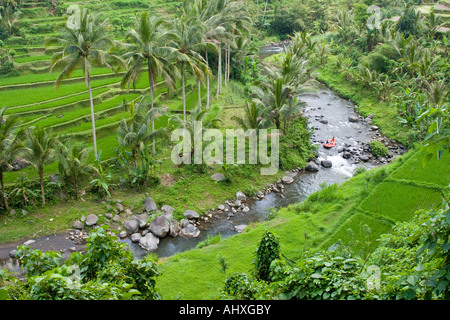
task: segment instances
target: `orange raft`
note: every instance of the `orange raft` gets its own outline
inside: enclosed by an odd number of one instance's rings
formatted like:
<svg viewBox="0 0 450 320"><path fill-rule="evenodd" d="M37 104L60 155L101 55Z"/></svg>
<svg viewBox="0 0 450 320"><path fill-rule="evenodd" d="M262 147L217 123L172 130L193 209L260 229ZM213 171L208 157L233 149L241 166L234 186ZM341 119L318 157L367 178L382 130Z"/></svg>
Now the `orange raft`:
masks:
<svg viewBox="0 0 450 320"><path fill-rule="evenodd" d="M336 143L336 141L334 137L330 140L326 140L326 142L322 145L326 148L331 148L335 147Z"/></svg>

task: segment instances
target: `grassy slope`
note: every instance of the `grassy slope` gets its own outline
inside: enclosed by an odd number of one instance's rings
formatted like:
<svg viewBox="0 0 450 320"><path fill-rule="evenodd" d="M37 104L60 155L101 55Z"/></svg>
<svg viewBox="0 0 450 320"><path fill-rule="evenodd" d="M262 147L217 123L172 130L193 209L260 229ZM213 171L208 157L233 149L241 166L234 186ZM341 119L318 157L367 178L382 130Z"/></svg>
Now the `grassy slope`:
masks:
<svg viewBox="0 0 450 320"><path fill-rule="evenodd" d="M415 194L423 194L429 191L429 186L421 186L422 182L441 175L442 171L438 170L422 171L416 174L414 180L407 180L409 184L390 181L398 173L408 169L408 164L412 161L420 161L422 154L413 150L386 168L376 169L359 175L342 184L334 192L333 200L326 202L309 200L302 204L296 204L280 210L275 218L266 222L249 226L247 232L225 239L214 245L181 253L167 259L161 259L163 275L157 280L157 286L164 299L213 299L223 284L225 276L219 269L217 255L225 256L230 264L229 272L251 272L253 254L263 232L268 229L279 237L282 252L292 259L297 259L304 246L325 249L340 240L348 246L352 243L355 250L367 253L376 248L376 240L381 234L390 232L393 222L409 219L418 208L428 208L442 199L442 192L449 190L442 186L435 185L437 192L431 197L410 198L410 189L416 187ZM378 200L382 204L389 208L381 216L369 205L374 193L381 192ZM439 167L449 174L450 157L448 153L440 162L433 160L432 166ZM378 171L387 169L388 175L384 182L379 182L369 178ZM368 212L359 209L361 203L367 202ZM370 227L370 233L366 234L363 227L365 223ZM394 194L390 184L396 184ZM397 212L402 212L401 217ZM305 242L305 232L307 237Z"/></svg>

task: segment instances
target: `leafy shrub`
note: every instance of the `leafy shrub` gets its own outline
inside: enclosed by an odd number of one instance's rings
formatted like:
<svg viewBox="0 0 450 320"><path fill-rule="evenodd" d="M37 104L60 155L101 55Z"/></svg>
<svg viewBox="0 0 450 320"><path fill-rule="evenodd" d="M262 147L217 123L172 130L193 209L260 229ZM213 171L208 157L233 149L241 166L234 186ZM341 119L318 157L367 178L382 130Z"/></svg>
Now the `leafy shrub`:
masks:
<svg viewBox="0 0 450 320"><path fill-rule="evenodd" d="M141 260L135 260L132 252L125 249L126 244L118 242L116 237L107 233L108 225L92 230L87 241L86 254L75 252L66 261L62 262L62 254L51 251L44 254L38 250L31 250L25 246L20 247L17 253L23 262L23 266L27 271L27 279L22 287L17 287L14 281L9 280L7 289L0 288L0 295L6 295L8 299L19 295L31 300L61 300L65 299L86 300L160 299L159 295L155 290L156 278L159 274L154 257L150 255ZM5 283L4 276L0 274L0 284Z"/></svg>
<svg viewBox="0 0 450 320"><path fill-rule="evenodd" d="M370 142L370 146L372 153L376 156L386 156L388 152L388 149L382 143L377 140L373 140Z"/></svg>
<svg viewBox="0 0 450 320"><path fill-rule="evenodd" d="M280 258L280 245L278 239L268 230L266 230L262 237L260 242L257 247L255 255L256 255L255 259L253 263L255 266L254 272L256 279L261 280L270 281L270 264L275 260Z"/></svg>
<svg viewBox="0 0 450 320"><path fill-rule="evenodd" d="M388 58L381 54L377 52L372 52L369 54L361 58L361 63L368 66L370 70L374 70L378 72L379 73L383 73L387 72L390 68L389 62Z"/></svg>

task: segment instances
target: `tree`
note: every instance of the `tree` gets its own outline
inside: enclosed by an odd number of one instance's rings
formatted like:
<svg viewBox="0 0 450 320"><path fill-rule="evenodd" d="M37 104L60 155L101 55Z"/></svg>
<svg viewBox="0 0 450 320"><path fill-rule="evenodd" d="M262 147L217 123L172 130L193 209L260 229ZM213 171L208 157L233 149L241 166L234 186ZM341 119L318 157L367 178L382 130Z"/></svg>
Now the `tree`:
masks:
<svg viewBox="0 0 450 320"><path fill-rule="evenodd" d="M54 159L55 151L58 141L56 135L49 130L37 127L27 127L25 130L25 158L36 170L39 176L41 191L42 205L45 205L44 176L44 166L49 163Z"/></svg>
<svg viewBox="0 0 450 320"><path fill-rule="evenodd" d="M192 17L182 15L175 20L175 32L177 35L175 46L175 50L173 54L174 59L179 63L181 74L182 97L183 105L183 121L186 122L186 105L185 82L185 68L187 65L197 79L202 79L206 63L203 57L199 53L204 46L202 40L203 40L202 33L202 28L198 21Z"/></svg>
<svg viewBox="0 0 450 320"><path fill-rule="evenodd" d="M75 199L77 199L79 186L83 178L96 171L95 167L89 162L88 158L93 148L88 147L80 143L74 143L74 141L64 143L59 143L57 147L57 156L59 167L59 172L70 181L74 188L75 195Z"/></svg>
<svg viewBox="0 0 450 320"><path fill-rule="evenodd" d="M95 159L97 159L97 148L95 124L95 114L92 94L90 73L93 67L107 67L116 72L113 65L124 66L125 64L121 58L111 53L115 45L114 41L110 39L108 32L109 26L108 19L100 20L99 14L90 14L85 7L80 13L74 15L75 19L73 26L66 22L59 35L50 39L46 45L59 45L61 49L52 56L52 64L50 72L54 72L56 69L63 68L55 82L55 87L58 88L64 79L68 78L76 69L80 69L84 72L85 82L88 88L90 100L92 129Z"/></svg>
<svg viewBox="0 0 450 320"><path fill-rule="evenodd" d="M19 21L18 18L20 17L21 13L20 11L15 11L11 5L7 5L2 11L3 15L0 15L0 21L7 30L10 37L12 34L12 29L15 24Z"/></svg>
<svg viewBox="0 0 450 320"><path fill-rule="evenodd" d="M5 210L9 210L7 198L4 185L4 172L11 171L12 167L11 164L23 147L18 134L19 127L20 123L18 117L5 117L4 114L7 107L0 109L0 175L0 179L2 196L1 203Z"/></svg>
<svg viewBox="0 0 450 320"><path fill-rule="evenodd" d="M245 115L242 117L232 116L232 120L236 121L245 131L249 129L255 129L257 133L261 129L265 129L270 125L270 121L267 121L264 117L265 110L264 106L256 104L255 102L251 102L247 101L245 108Z"/></svg>
<svg viewBox="0 0 450 320"><path fill-rule="evenodd" d="M149 108L148 96L143 96L140 101L131 103L130 108L131 120L122 119L117 130L117 137L120 147L125 150L130 149L133 160L134 167L137 168L137 158L139 154L145 152L146 145L149 140L161 136L163 133L163 129L155 130L149 128L150 123L154 123L154 119L165 111L160 108Z"/></svg>
<svg viewBox="0 0 450 320"><path fill-rule="evenodd" d="M168 42L176 37L174 34L162 29L163 19L159 17L149 16L149 12L145 11L138 16L136 14L136 21L135 28L128 31L126 39L131 43L126 45L128 52L123 56L128 62L128 70L124 76L121 83L122 87L129 85L131 81L134 87L136 81L139 77L143 69L143 65L147 67L148 73L149 87L151 103L151 108L154 108L154 92L156 83L158 76L162 76L166 84L171 88L175 87L176 78L180 77L178 71L174 65L170 63L169 58L173 50L173 48L167 46ZM152 153L155 154L155 140L153 139ZM154 120L152 120L152 131L154 131Z"/></svg>

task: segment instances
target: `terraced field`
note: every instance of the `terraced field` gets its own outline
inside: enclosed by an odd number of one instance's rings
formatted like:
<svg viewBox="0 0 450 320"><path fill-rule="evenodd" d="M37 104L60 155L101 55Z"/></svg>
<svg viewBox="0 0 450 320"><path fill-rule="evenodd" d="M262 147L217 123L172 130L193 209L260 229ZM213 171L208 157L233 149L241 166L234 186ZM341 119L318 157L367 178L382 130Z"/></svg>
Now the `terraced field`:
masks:
<svg viewBox="0 0 450 320"><path fill-rule="evenodd" d="M92 127L90 117L89 95L82 71L78 70L57 89L53 85L59 73L50 73L51 58L55 48L45 46L45 39L55 34L58 25L64 22L64 17L52 16L52 9L45 5L45 1L25 1L20 22L21 26L27 29L27 42L36 40L37 44L20 45L7 43L9 49L17 51L13 61L19 76L0 78L0 107L7 107L6 114L15 115L21 119L23 128L32 125L50 128L54 131L65 136L69 135L90 145L92 144ZM97 141L99 150L102 150L102 159L105 160L115 156L115 150L117 146L116 129L122 118L129 118L129 113L120 105L125 101L130 102L138 98L141 94L148 93L148 77L144 71L134 89L126 90L119 88L123 73L115 74L107 68L94 68L91 74L96 120ZM151 1L131 0L114 1L97 2L87 1L66 1L65 7L75 3L95 11L101 6L103 15L110 18L116 40L121 40L127 30L118 29L114 24L114 19L126 20L131 28L133 24L134 13L144 10L149 10L159 15L170 15L179 1L169 1L155 0ZM173 111L183 109L179 87L177 91L169 93L166 84L160 81L156 87L156 104ZM197 106L197 89L193 88L194 82L187 79L187 107ZM161 117L155 122L156 129L167 124L167 117ZM18 173L10 172L4 181L11 184L17 177ZM55 168L55 164L48 166L46 174L51 174ZM30 168L24 170L28 176L34 176L34 172ZM11 43L20 42L19 39L11 38Z"/></svg>

